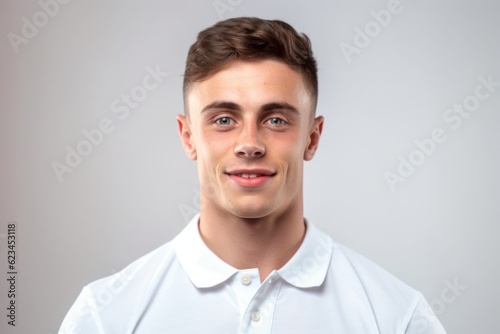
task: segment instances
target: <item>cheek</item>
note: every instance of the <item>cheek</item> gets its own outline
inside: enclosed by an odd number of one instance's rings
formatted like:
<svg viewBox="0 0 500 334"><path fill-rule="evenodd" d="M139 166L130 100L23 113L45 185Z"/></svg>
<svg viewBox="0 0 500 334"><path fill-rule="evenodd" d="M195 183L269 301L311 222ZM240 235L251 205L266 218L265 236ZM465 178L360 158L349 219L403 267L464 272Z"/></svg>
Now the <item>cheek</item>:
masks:
<svg viewBox="0 0 500 334"><path fill-rule="evenodd" d="M287 167L287 178L288 176L290 182L294 182L299 181L302 177L302 161L298 159L300 157L296 156L288 162Z"/></svg>
<svg viewBox="0 0 500 334"><path fill-rule="evenodd" d="M299 177L300 175L301 167L303 163L303 144L296 141L292 141L284 142L282 145L278 146L277 154L276 158L281 160L282 167L288 176ZM297 144L290 145L290 143L295 143Z"/></svg>
<svg viewBox="0 0 500 334"><path fill-rule="evenodd" d="M227 144L223 145L225 143L222 141L218 141L216 142L200 138L201 139L198 143L198 163L201 170L202 171L209 174L217 171L224 159L227 154L228 150Z"/></svg>

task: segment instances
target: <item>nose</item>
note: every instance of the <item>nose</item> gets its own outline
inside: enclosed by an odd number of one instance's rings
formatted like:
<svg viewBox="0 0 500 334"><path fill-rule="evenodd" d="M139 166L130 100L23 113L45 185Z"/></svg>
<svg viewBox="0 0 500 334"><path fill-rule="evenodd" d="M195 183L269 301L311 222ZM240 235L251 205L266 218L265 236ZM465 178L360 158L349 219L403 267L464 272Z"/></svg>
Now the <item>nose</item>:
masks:
<svg viewBox="0 0 500 334"><path fill-rule="evenodd" d="M265 147L263 143L260 139L258 130L257 125L251 124L247 124L242 130L234 149L235 154L239 157L249 159L254 159L259 158L265 155Z"/></svg>

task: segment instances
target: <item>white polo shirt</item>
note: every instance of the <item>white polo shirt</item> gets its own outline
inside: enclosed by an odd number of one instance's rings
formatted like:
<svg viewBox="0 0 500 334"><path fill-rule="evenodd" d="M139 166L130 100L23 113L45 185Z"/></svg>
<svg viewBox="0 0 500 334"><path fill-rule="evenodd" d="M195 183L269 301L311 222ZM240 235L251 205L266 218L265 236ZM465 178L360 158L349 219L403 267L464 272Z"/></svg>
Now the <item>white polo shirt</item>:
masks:
<svg viewBox="0 0 500 334"><path fill-rule="evenodd" d="M218 258L204 243L198 231L198 214L176 238L136 261L117 274L94 282L85 287L65 318L59 333L154 334L158 333L221 334L294 334L332 333L341 334L425 334L446 333L421 294L406 285L370 261L336 242L307 222L306 234L300 248L283 268L273 271L261 284L258 269L237 270Z"/></svg>

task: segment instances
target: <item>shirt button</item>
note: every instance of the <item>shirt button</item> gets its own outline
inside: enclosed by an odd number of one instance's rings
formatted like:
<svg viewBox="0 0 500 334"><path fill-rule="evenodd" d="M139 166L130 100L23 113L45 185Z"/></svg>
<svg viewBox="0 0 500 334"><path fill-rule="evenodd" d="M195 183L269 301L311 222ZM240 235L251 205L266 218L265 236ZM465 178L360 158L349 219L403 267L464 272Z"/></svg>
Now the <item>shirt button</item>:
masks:
<svg viewBox="0 0 500 334"><path fill-rule="evenodd" d="M241 280L242 284L247 285L249 285L251 283L252 279L249 275L243 275L241 278Z"/></svg>
<svg viewBox="0 0 500 334"><path fill-rule="evenodd" d="M260 318L260 313L258 312L253 312L251 315L251 317L252 321L257 322L259 322L261 317Z"/></svg>

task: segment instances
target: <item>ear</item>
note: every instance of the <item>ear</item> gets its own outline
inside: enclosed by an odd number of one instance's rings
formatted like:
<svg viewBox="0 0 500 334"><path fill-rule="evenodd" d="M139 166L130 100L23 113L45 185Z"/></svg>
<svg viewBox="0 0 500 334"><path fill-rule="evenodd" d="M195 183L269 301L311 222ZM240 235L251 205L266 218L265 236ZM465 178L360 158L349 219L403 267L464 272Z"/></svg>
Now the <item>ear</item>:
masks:
<svg viewBox="0 0 500 334"><path fill-rule="evenodd" d="M189 120L185 116L181 115L177 115L178 132L185 152L188 157L193 160L197 160L197 155L192 134L191 132Z"/></svg>
<svg viewBox="0 0 500 334"><path fill-rule="evenodd" d="M313 158L318 147L320 138L322 132L324 120L323 116L318 116L314 121L309 132L308 144L304 152L304 160L308 161Z"/></svg>

